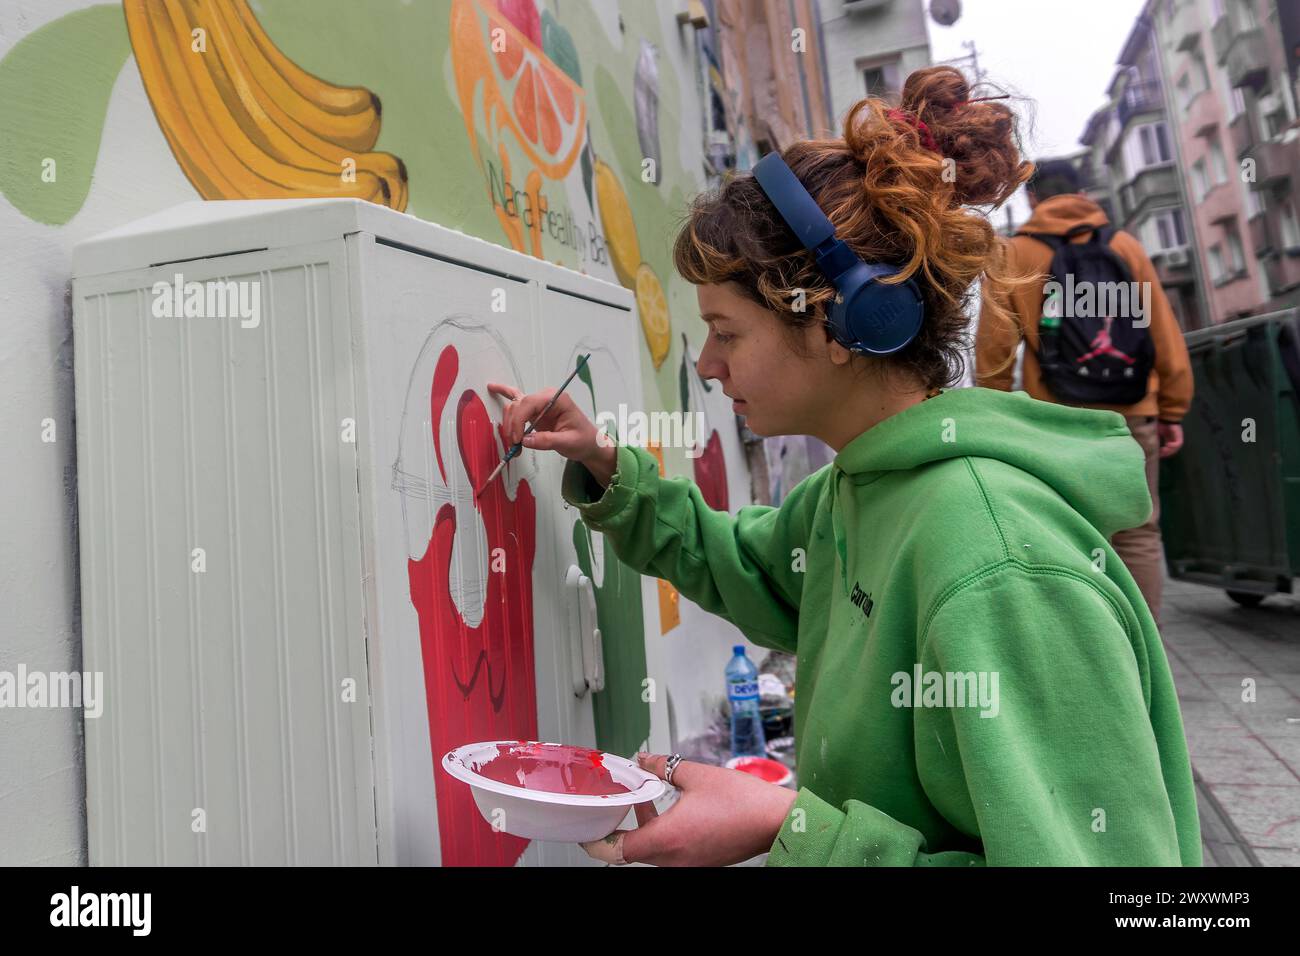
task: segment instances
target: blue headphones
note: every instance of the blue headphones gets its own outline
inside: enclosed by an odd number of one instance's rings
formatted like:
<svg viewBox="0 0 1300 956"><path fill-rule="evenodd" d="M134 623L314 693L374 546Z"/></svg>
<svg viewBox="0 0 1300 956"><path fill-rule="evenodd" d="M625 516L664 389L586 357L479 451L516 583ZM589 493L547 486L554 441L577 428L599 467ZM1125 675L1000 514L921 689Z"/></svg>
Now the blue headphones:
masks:
<svg viewBox="0 0 1300 956"><path fill-rule="evenodd" d="M918 285L911 279L899 284L885 284L877 280L900 273L900 269L892 265L863 262L834 232L834 227L779 154L773 151L756 163L752 170L755 180L806 249L813 252L818 266L838 292L827 313L833 338L852 351L878 355L892 354L906 347L919 332L924 315L924 303Z"/></svg>

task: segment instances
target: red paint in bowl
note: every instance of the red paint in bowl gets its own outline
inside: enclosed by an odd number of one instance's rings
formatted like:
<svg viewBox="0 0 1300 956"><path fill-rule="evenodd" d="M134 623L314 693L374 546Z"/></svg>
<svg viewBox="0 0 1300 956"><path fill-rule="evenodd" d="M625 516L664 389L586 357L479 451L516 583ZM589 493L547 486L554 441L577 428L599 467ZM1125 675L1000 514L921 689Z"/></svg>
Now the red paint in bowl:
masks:
<svg viewBox="0 0 1300 956"><path fill-rule="evenodd" d="M603 796L629 793L628 788L614 780L604 763L601 752L587 748L536 742L495 744L496 755L474 769L482 776L501 783L531 791L592 796Z"/></svg>
<svg viewBox="0 0 1300 956"><path fill-rule="evenodd" d="M753 775L767 782L780 785L786 783L792 776L791 771L784 765L777 761L768 758L758 757L739 757L728 761L726 765L729 769L739 770Z"/></svg>

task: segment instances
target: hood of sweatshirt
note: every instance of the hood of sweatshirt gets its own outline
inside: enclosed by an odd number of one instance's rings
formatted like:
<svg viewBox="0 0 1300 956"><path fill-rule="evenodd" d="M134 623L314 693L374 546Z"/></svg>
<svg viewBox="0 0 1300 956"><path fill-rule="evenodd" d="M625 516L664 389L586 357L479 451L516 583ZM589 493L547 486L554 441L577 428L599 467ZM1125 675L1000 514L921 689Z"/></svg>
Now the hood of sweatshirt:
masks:
<svg viewBox="0 0 1300 956"><path fill-rule="evenodd" d="M1023 232L1063 235L1072 228L1081 224L1100 226L1108 224L1109 220L1104 210L1095 202L1086 196L1078 193L1053 196L1040 202L1034 209L1030 219L1019 228Z"/></svg>
<svg viewBox="0 0 1300 956"><path fill-rule="evenodd" d="M885 473L907 471L951 458L972 457L998 460L1032 475L1058 492L1072 508L1104 535L1143 523L1152 507L1146 482L1144 453L1131 435L1124 418L1115 412L1078 408L1036 400L1023 393L974 387L949 390L892 416L846 444L833 461L832 496L845 492L836 487L846 480L858 485L869 483Z"/></svg>

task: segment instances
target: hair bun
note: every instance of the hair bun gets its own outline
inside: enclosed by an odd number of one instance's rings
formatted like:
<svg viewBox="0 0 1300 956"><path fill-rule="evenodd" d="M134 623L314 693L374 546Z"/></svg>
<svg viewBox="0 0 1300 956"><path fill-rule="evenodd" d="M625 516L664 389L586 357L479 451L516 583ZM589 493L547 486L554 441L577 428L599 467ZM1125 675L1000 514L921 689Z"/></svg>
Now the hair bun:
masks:
<svg viewBox="0 0 1300 956"><path fill-rule="evenodd" d="M937 66L916 71L909 75L902 92L901 107L925 123L941 153L956 164L954 186L958 202L971 205L998 205L1006 201L1029 176L1033 167L1022 159L1014 112L998 99L1007 98L1001 95L973 98L971 88L962 72L952 66Z"/></svg>

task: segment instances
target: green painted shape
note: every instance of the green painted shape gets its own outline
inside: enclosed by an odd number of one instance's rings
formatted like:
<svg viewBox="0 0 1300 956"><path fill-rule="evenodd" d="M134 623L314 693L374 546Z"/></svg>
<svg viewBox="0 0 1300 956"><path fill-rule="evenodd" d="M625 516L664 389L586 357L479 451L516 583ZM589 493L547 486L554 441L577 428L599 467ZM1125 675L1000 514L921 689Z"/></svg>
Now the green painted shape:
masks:
<svg viewBox="0 0 1300 956"><path fill-rule="evenodd" d="M17 41L0 64L0 190L14 207L33 221L62 226L82 208L91 186L110 95L131 50L121 4L105 4L78 10L41 27ZM46 182L43 177L45 159L54 159L54 182Z"/></svg>
<svg viewBox="0 0 1300 956"><path fill-rule="evenodd" d="M591 375L589 362L580 364L576 368L577 374L581 381L586 384L591 394L594 408L595 404L595 396L593 380Z"/></svg>
<svg viewBox="0 0 1300 956"><path fill-rule="evenodd" d="M573 528L573 542L580 571L593 580L597 609L597 621L601 631L606 687L592 697L597 749L629 757L648 740L650 729L649 703L642 701L643 683L647 676L643 611L640 575L619 561L609 548L605 552L605 573L601 586L594 585L590 532L582 521L576 521ZM579 376L591 392L593 410L598 408L589 362L580 368Z"/></svg>
<svg viewBox="0 0 1300 956"><path fill-rule="evenodd" d="M640 575L622 563L607 548L603 582L594 588L597 608L597 620L601 631L605 674L605 689L592 695L597 750L631 757L648 739L650 730L650 707L642 698L647 672ZM579 569L591 579L593 568L590 533L583 522L577 520L572 531Z"/></svg>
<svg viewBox="0 0 1300 956"><path fill-rule="evenodd" d="M568 30L557 21L550 10L543 10L541 18L543 49L547 56L576 83L582 84L581 68L577 49Z"/></svg>

